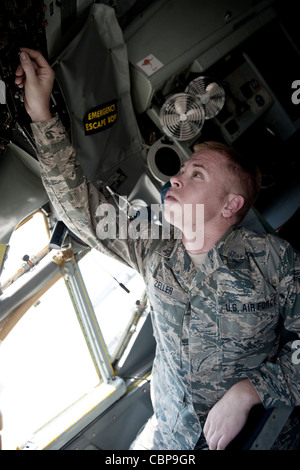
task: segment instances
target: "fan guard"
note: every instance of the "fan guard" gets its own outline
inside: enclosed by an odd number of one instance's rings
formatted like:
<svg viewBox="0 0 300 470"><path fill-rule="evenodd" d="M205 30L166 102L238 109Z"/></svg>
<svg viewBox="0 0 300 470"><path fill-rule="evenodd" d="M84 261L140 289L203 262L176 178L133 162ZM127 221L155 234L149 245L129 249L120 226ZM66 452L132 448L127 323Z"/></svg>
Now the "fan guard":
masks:
<svg viewBox="0 0 300 470"><path fill-rule="evenodd" d="M205 115L205 119L210 119L216 116L220 112L224 105L225 101L225 92L222 86L218 82L213 79L209 77L204 76L200 76L190 82L185 91L186 93L190 94L198 99L201 103L204 108Z"/></svg>
<svg viewBox="0 0 300 470"><path fill-rule="evenodd" d="M202 128L205 120L205 115L203 107L197 98L187 93L178 93L167 99L163 105L160 112L160 120L163 131L168 136L180 141L188 140L196 136Z"/></svg>

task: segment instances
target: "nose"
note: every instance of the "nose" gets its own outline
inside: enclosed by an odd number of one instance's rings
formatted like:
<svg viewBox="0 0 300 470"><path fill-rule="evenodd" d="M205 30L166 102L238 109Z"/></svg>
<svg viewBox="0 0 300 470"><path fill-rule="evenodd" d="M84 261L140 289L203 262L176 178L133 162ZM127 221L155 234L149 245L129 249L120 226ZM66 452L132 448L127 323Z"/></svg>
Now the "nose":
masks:
<svg viewBox="0 0 300 470"><path fill-rule="evenodd" d="M175 187L179 188L183 186L182 179L181 180L181 176L182 175L179 174L175 175L170 178L170 182L172 187Z"/></svg>

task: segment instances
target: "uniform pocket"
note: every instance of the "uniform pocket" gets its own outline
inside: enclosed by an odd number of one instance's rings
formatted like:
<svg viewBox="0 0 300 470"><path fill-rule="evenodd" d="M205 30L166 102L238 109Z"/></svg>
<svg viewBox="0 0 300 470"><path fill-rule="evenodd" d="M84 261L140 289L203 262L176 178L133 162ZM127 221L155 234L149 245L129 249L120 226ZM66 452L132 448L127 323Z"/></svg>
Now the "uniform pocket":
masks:
<svg viewBox="0 0 300 470"><path fill-rule="evenodd" d="M183 331L183 324L186 311L188 307L188 303L184 297L185 293L173 286L165 283L154 278L153 277L147 287L148 296L152 309L152 321L154 334L157 344L157 348L162 354L164 359L162 367L169 369L168 375L179 376L182 365L183 343L182 345Z"/></svg>
<svg viewBox="0 0 300 470"><path fill-rule="evenodd" d="M238 366L250 368L257 367L271 352L276 342L276 327L278 323L279 313L276 296L273 295L266 299L261 299L254 302L249 299L244 299L242 303L228 302L219 307L219 330L223 354L223 365L230 368Z"/></svg>
<svg viewBox="0 0 300 470"><path fill-rule="evenodd" d="M153 277L147 288L149 300L155 313L154 314L156 320L160 320L164 325L168 325L178 332L182 328L183 319L189 300L183 291L171 285L165 283Z"/></svg>

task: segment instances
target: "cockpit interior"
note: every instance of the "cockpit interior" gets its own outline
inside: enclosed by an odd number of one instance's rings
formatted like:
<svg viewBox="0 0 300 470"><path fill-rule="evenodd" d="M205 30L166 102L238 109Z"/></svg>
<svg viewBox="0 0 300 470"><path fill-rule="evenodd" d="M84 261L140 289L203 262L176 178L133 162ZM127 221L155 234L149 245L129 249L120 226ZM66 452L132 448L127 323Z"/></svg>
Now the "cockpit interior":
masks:
<svg viewBox="0 0 300 470"><path fill-rule="evenodd" d="M43 186L29 117L25 111L23 91L14 84L21 46L41 51L55 71L55 82L50 107L62 119L86 175L118 209L133 219L147 217L147 206L162 203L162 190L193 152L193 148L203 141L216 140L230 145L259 166L262 176L261 192L245 223L250 227L279 234L299 250L300 154L300 75L299 5L289 0L129 0L11 0L0 4L0 411L1 449L6 450L127 450L141 427L153 413L150 395L151 371L155 348L148 302L143 281L133 270L92 250L66 226L54 209ZM260 430L247 439L248 449L270 449L291 411L275 409L259 421Z"/></svg>

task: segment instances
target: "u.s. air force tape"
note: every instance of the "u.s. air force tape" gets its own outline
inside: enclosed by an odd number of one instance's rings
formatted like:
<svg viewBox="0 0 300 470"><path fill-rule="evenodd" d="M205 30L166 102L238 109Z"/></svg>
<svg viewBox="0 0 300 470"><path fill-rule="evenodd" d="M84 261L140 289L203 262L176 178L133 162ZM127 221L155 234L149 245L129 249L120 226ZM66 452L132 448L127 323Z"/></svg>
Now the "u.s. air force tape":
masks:
<svg viewBox="0 0 300 470"><path fill-rule="evenodd" d="M112 126L116 123L118 115L117 108L117 100L113 100L111 101L94 107L88 111L86 113L83 119L83 123L85 132L85 135L90 135L104 131Z"/></svg>

